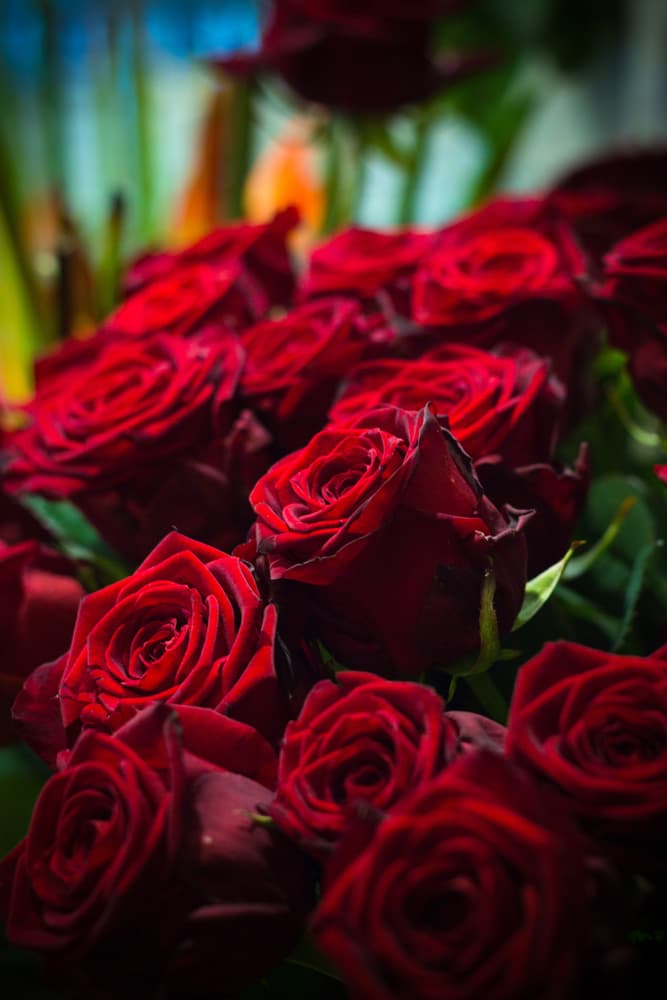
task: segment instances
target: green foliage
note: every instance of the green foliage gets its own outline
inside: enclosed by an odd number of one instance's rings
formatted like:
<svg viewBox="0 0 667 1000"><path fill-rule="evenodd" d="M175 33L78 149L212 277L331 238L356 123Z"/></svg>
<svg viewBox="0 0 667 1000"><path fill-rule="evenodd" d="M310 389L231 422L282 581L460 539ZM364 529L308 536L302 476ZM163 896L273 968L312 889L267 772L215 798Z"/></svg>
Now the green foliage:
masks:
<svg viewBox="0 0 667 1000"><path fill-rule="evenodd" d="M90 589L95 589L123 578L129 574L130 568L124 564L120 556L111 549L79 509L68 501L49 500L36 494L22 496L21 502L52 535L61 551L75 562L85 564L82 570L82 582Z"/></svg>

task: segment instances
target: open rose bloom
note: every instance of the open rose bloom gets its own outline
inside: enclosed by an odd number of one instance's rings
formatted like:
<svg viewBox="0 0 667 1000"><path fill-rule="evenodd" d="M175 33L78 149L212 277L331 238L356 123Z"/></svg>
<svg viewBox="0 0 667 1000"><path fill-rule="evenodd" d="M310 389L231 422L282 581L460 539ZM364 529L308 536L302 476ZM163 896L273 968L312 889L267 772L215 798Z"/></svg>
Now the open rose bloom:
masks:
<svg viewBox="0 0 667 1000"><path fill-rule="evenodd" d="M0 737L24 768L44 779L31 818L0 864L0 910L9 946L40 954L42 981L65 996L167 1000L189 997L323 997L340 1000L622 1000L663 966L667 911L667 569L662 541L667 518L667 271L667 194L651 157L600 162L541 195L498 198L439 229L379 231L353 224L322 240L297 268L287 241L297 220L289 208L267 223L223 225L187 248L140 255L125 274L122 299L88 339L66 341L36 363L34 397L9 420L0 440ZM369 115L425 97L466 67L444 70L431 43L434 20L454 5L402 0L362 4L290 0L273 6L258 53L225 64L238 77L273 71L306 100ZM329 73L342 48L349 55L347 74Z"/></svg>

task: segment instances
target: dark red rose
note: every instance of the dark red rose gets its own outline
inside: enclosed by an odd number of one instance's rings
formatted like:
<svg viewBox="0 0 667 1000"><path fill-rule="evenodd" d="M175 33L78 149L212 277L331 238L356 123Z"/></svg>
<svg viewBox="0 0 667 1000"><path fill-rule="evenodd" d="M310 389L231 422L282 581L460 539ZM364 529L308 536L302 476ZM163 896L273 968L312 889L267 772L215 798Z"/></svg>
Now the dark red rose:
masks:
<svg viewBox="0 0 667 1000"><path fill-rule="evenodd" d="M629 370L638 393L646 405L663 418L667 418L667 216L653 224L633 233L612 248L603 260L604 277L599 290L602 307L609 324L612 341L629 354Z"/></svg>
<svg viewBox="0 0 667 1000"><path fill-rule="evenodd" d="M240 391L270 424L279 428L281 440L287 435L292 447L301 446L325 423L327 409L343 376L361 357L366 346L357 325L360 310L354 301L341 298L330 298L295 307L283 318L265 321L246 330L240 337L246 356Z"/></svg>
<svg viewBox="0 0 667 1000"><path fill-rule="evenodd" d="M268 469L272 460L272 436L249 410L243 410L224 437L217 437L185 454L178 454L157 465L151 465L144 471L138 470L130 483L126 482L117 488L78 497L77 504L110 545L134 564L144 559L151 550L171 529L227 551L243 541L254 518L248 499L249 493L257 479Z"/></svg>
<svg viewBox="0 0 667 1000"><path fill-rule="evenodd" d="M262 319L272 307L289 305L294 291L294 276L286 241L288 235L298 222L298 215L293 208L279 213L268 223L253 225L243 223L218 228L190 246L178 252L163 252L143 255L130 269L125 279L125 289L130 298L106 321L105 326L130 334L140 335L151 331L168 329L188 334L199 329L202 321L214 320L234 329Z"/></svg>
<svg viewBox="0 0 667 1000"><path fill-rule="evenodd" d="M440 231L432 252L425 256L414 280L413 319L420 325L437 328L441 336L488 347L510 339L553 359L556 373L568 384L581 331L577 326L586 303L575 282L586 274L586 261L563 220L540 199L500 199L460 221Z"/></svg>
<svg viewBox="0 0 667 1000"><path fill-rule="evenodd" d="M656 475L661 481L667 485L667 465L655 465L654 470Z"/></svg>
<svg viewBox="0 0 667 1000"><path fill-rule="evenodd" d="M102 338L93 354L91 346L44 363L39 368L36 396L27 408L31 425L8 436L7 449L11 460L6 471L6 487L14 491L33 491L60 498L98 491L127 482L147 468L212 437L217 424L224 423L242 369L242 351L232 336L187 340L166 334L137 341Z"/></svg>
<svg viewBox="0 0 667 1000"><path fill-rule="evenodd" d="M103 328L129 337L141 337L149 334L167 332L183 336L199 331L205 323L224 322L227 317L226 300L239 279L239 269L233 265L224 266L204 261L181 264L170 268L165 275L156 277L124 301L106 320Z"/></svg>
<svg viewBox="0 0 667 1000"><path fill-rule="evenodd" d="M484 65L485 59L477 55L467 57L452 53L432 54L433 22L449 4L418 1L410 6L402 2L379 6L375 2L352 5L344 0L331 0L325 6L301 0L274 0L263 32L260 51L252 54L240 54L214 60L214 64L232 75L249 76L263 71L277 74L303 99L347 111L375 114L389 112L401 105L423 100L470 72Z"/></svg>
<svg viewBox="0 0 667 1000"><path fill-rule="evenodd" d="M562 558L571 543L576 524L584 507L590 483L590 467L588 444L582 444L573 468L563 467L557 463L540 463L512 468L508 463L496 457L486 457L475 463L475 470L485 492L497 507L508 505L517 509L532 509L534 514L526 525L525 533L528 550L528 577L533 577Z"/></svg>
<svg viewBox="0 0 667 1000"><path fill-rule="evenodd" d="M257 483L250 497L258 518L248 545L239 551L266 559L270 576L290 612L312 616L311 627L343 664L416 674L432 664L448 662L475 648L479 642L480 587L490 560L494 563L496 582L496 606L501 632L508 631L521 603L525 581L525 545L521 529L524 518L506 517L483 496L467 457L449 431L441 427L432 408L410 413L387 405L365 416L356 427L330 427L317 434L305 448L282 459Z"/></svg>
<svg viewBox="0 0 667 1000"><path fill-rule="evenodd" d="M297 869L296 854L290 845L253 826L248 814L270 798L275 775L275 756L267 743L251 728L206 709L154 707L141 713L113 736L87 731L70 755L66 767L48 781L37 802L27 837L0 865L0 906L6 918L7 934L13 944L45 952L69 974L107 989L130 983L133 995L153 995L185 966L203 976L198 944L206 948L209 936L217 941L218 961L209 975L208 987L232 992L249 984L289 950L299 936L310 897L309 873ZM248 955L260 932L267 932L267 948L249 964ZM234 939L224 935L232 913L240 921ZM219 875L230 874L229 879L206 880L217 869Z"/></svg>
<svg viewBox="0 0 667 1000"><path fill-rule="evenodd" d="M72 745L82 728L97 728L111 733L144 707L156 701L208 707L254 726L271 740L279 739L287 719L287 695L278 679L275 665L276 609L262 600L251 569L239 559L174 532L166 537L131 576L83 598L69 651L60 661L40 668L27 680L13 710L29 742L50 762L63 745Z"/></svg>
<svg viewBox="0 0 667 1000"><path fill-rule="evenodd" d="M2 653L0 663L0 744L19 738L10 725L10 707L26 676L41 663L61 655L69 646L80 600L85 592L73 575L73 568L66 560L35 542L26 542L8 547L0 540L0 633L2 637Z"/></svg>
<svg viewBox="0 0 667 1000"><path fill-rule="evenodd" d="M550 199L573 227L586 250L597 260L617 242L633 231L650 223L667 214L667 148L650 148L628 150L598 159L576 169L561 179L550 194Z"/></svg>
<svg viewBox="0 0 667 1000"><path fill-rule="evenodd" d="M288 724L281 750L277 796L270 809L271 816L287 834L319 858L325 858L345 832L350 822L349 809L356 801L386 811L418 786L440 772L459 752L458 726L444 713L444 704L436 692L418 684L385 680L373 674L341 670L334 681L321 680L309 694L297 720Z"/></svg>
<svg viewBox="0 0 667 1000"><path fill-rule="evenodd" d="M560 789L571 808L590 832L607 848L627 854L643 868L664 865L663 848L667 827L667 654L664 649L646 658L616 655L566 642L545 644L543 650L521 668L515 686L510 714L507 755Z"/></svg>
<svg viewBox="0 0 667 1000"><path fill-rule="evenodd" d="M387 289L414 273L416 266L428 251L433 241L432 235L405 230L394 232L385 232L355 227L349 227L314 250L310 258L308 272L302 284L303 295L354 293L362 297L371 297L382 289Z"/></svg>
<svg viewBox="0 0 667 1000"><path fill-rule="evenodd" d="M462 757L437 778L419 785L413 796L400 802L379 824L363 850L343 845L334 857L314 921L316 942L339 968L355 1000L393 1000L409 996L419 1000L454 997L458 1000L554 1000L573 995L584 957L589 927L589 883L582 840L571 819L554 799L499 754L479 752Z"/></svg>
<svg viewBox="0 0 667 1000"><path fill-rule="evenodd" d="M413 361L391 360L368 362L357 367L344 384L341 395L329 414L331 422L354 422L367 411L385 402L406 409L421 409L429 400L436 406L438 414L447 416L452 432L473 460L488 455L501 455L511 465L526 464L550 458L553 453L565 392L560 382L551 375L548 362L525 349L507 349L497 354L460 344L450 344L437 348Z"/></svg>

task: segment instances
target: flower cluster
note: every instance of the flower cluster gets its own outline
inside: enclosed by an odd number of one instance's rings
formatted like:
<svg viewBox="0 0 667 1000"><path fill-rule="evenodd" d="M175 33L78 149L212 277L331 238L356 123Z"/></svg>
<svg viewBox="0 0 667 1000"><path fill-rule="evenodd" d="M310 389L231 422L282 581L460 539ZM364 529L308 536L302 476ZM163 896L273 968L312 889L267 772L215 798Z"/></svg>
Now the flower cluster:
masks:
<svg viewBox="0 0 667 1000"><path fill-rule="evenodd" d="M285 246L293 212L264 225L224 227L183 251L144 256L128 270L123 302L90 339L68 342L36 364L36 392L20 426L4 433L0 537L3 635L3 739L18 732L53 771L39 796L27 835L0 864L0 908L11 943L36 950L75 988L147 996L233 994L251 985L290 954L307 927L356 999L546 1000L605 995L635 974L628 924L638 884L662 900L667 872L661 850L667 830L667 652L626 656L564 641L549 642L519 667L506 726L439 692L443 672L475 678L512 629L524 602L526 583L565 556L589 486L589 455L583 443L573 469L559 464L557 448L589 404L592 363L607 324L610 342L629 356L629 371L644 402L664 416L667 384L667 231L663 202L644 200L639 219L612 210L624 199L623 179L604 165L540 198L504 198L434 232L345 230L318 247L298 281ZM84 594L73 562L53 551L54 539L27 513L31 493L84 515L129 564L126 574ZM420 32L434 4L395 5L396 30ZM350 5L293 3L343 32Z"/></svg>

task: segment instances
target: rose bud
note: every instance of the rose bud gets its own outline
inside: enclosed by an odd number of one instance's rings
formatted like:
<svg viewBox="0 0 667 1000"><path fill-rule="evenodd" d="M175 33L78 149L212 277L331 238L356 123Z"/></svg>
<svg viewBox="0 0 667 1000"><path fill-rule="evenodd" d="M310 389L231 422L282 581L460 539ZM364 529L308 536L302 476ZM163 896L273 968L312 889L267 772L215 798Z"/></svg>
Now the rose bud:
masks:
<svg viewBox="0 0 667 1000"><path fill-rule="evenodd" d="M267 810L273 794L259 783L237 774L218 771L203 775L192 785L191 808L185 819L185 840L180 871L185 884L200 897L201 905L190 910L182 942L170 964L170 978L189 994L192 990L235 993L257 980L293 950L303 932L306 918L314 903L314 870L306 858L283 834L256 821L254 815ZM224 962L221 970L221 942L224 942ZM257 941L262 941L261 954L257 955Z"/></svg>
<svg viewBox="0 0 667 1000"><path fill-rule="evenodd" d="M113 732L144 707L156 701L207 707L248 723L274 741L280 737L288 716L288 694L278 677L275 664L276 608L262 600L252 570L243 562L202 543L171 532L136 571L127 578L86 596L82 601L69 651L57 662L40 667L26 681L13 709L27 741L51 764L59 750L72 745L82 729L93 728Z"/></svg>
<svg viewBox="0 0 667 1000"><path fill-rule="evenodd" d="M265 561L278 599L295 621L296 629L319 637L342 664L415 675L432 665L448 663L479 646L479 619L482 582L492 562L495 579L495 606L501 634L507 634L521 604L525 582L525 542L521 530L526 518L501 513L483 494L469 461L449 431L441 427L431 407L413 413L388 406L379 408L361 419L355 427L330 427L317 434L306 447L282 459L256 484L250 499L258 517L248 545L239 547L239 553Z"/></svg>
<svg viewBox="0 0 667 1000"><path fill-rule="evenodd" d="M459 753L459 732L456 723L444 713L444 704L436 692L415 683L389 681L364 672L340 671L335 681L322 680L311 690L297 720L288 723L280 755L277 797L268 811L284 831L318 858L325 859L349 826L349 807L360 800L385 812L417 786L440 772Z"/></svg>
<svg viewBox="0 0 667 1000"><path fill-rule="evenodd" d="M519 670L511 705L507 744L508 756L560 790L573 813L602 847L632 867L638 865L641 870L664 866L663 846L667 828L667 653L664 648L647 657L617 655L567 642L549 643Z"/></svg>
<svg viewBox="0 0 667 1000"><path fill-rule="evenodd" d="M0 902L11 943L45 952L67 980L76 975L80 988L126 989L129 981L137 995L157 995L187 961L204 972L196 954L198 939L215 934L218 961L209 974L216 977L216 989L231 991L247 986L287 952L301 932L311 889L307 867L298 868L295 848L288 854L293 869L286 866L272 877L269 866L279 853L263 830L259 839L251 829L247 814L272 795L268 789L275 777L275 757L269 745L251 728L206 709L155 706L142 712L113 736L87 731L68 757L67 766L47 782L37 802L27 837L0 865ZM255 946L257 929L270 932L272 944L252 963L242 962L240 950ZM234 940L218 933L231 913L238 915ZM252 848L243 845L238 830L246 822ZM233 877L233 870L244 853L244 878ZM218 879L208 885L205 873L217 868Z"/></svg>
<svg viewBox="0 0 667 1000"><path fill-rule="evenodd" d="M82 586L72 575L74 567L65 559L35 542L7 545L0 541L0 627L3 638L2 662L0 668L0 743L17 740L18 735L10 724L10 707L27 675L42 662L53 659L65 651L70 641L80 601L84 593Z"/></svg>
<svg viewBox="0 0 667 1000"><path fill-rule="evenodd" d="M451 996L463 1000L557 1000L574 994L586 954L591 920L590 879L587 871L583 838L558 800L498 754L479 751L459 759L437 777L420 785L385 816L365 842L353 831L332 859L313 926L317 943L342 974L354 1000L394 1000L409 996L422 1000Z"/></svg>

